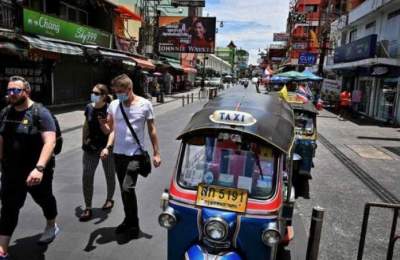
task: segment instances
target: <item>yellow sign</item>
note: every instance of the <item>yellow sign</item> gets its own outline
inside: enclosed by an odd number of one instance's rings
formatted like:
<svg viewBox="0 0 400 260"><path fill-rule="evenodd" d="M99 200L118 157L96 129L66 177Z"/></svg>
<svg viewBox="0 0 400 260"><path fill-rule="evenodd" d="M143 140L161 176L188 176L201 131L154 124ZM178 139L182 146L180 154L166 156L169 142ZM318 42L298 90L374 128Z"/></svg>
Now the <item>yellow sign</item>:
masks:
<svg viewBox="0 0 400 260"><path fill-rule="evenodd" d="M242 213L246 211L248 196L248 191L243 189L229 188L223 187L203 184L199 184L198 188L197 195L196 205L227 210Z"/></svg>

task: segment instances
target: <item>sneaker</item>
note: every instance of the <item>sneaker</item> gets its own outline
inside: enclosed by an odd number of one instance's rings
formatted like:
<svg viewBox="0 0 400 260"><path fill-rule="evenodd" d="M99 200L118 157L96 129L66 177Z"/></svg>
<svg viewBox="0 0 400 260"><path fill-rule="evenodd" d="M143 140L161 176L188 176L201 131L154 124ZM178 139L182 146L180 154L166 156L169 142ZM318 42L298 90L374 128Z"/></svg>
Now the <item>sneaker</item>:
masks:
<svg viewBox="0 0 400 260"><path fill-rule="evenodd" d="M56 224L52 227L46 227L42 235L38 241L39 244L48 244L52 242L56 237L60 230L57 224Z"/></svg>

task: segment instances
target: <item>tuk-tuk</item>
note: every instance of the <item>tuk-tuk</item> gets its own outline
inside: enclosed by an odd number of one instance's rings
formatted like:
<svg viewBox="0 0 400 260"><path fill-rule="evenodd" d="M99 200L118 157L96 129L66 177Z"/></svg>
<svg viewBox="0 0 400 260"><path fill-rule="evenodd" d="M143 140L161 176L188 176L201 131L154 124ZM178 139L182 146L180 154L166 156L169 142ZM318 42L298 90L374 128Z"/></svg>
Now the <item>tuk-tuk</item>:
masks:
<svg viewBox="0 0 400 260"><path fill-rule="evenodd" d="M317 124L316 120L318 113L318 111L310 100L309 102L295 93L289 93L288 96L287 101L291 106L293 110L295 118L295 139L294 152L296 157L293 164L293 185L295 189L295 196L297 197L301 196L305 198L309 198L309 181L311 178L311 170L313 166L313 159L315 156L317 145Z"/></svg>
<svg viewBox="0 0 400 260"><path fill-rule="evenodd" d="M291 222L294 197L291 193L291 185L285 170L286 161L291 152L294 140L294 116L290 105L276 97L247 93L243 96L228 94L216 98L208 103L192 117L190 121L178 138L181 142L179 155L169 188L161 195L161 206L163 210L159 217L159 224L168 230L168 259L275 259L279 246L288 244L293 236L293 228L287 224Z"/></svg>

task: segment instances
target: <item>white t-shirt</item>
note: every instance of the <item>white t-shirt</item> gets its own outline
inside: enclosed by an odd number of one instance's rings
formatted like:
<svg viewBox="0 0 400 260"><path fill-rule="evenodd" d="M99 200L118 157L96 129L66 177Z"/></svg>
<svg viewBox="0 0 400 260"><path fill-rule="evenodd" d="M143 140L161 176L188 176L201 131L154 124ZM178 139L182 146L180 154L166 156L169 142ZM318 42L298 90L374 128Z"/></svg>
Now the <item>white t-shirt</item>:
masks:
<svg viewBox="0 0 400 260"><path fill-rule="evenodd" d="M108 110L108 113L112 115L113 119L113 123L115 136L114 137L114 144L113 153L117 154L121 154L129 156L141 154L141 151L135 139L132 135L125 121L119 106L119 100L115 100L110 103ZM141 97L136 96L138 99L137 103L129 107L123 106L126 114L143 148L144 148L144 130L146 121L149 120L154 119L154 112L153 107L151 102Z"/></svg>

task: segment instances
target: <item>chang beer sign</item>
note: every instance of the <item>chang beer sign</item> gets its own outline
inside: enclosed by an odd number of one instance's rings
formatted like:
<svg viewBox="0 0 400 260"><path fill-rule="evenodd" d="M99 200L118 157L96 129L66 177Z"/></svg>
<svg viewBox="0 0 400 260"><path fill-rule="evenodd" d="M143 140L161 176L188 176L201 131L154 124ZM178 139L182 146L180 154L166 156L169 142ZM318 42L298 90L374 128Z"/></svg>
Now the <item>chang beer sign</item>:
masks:
<svg viewBox="0 0 400 260"><path fill-rule="evenodd" d="M61 19L50 16L45 15L41 13L27 9L24 9L24 13L23 17L24 23L24 32L29 33L40 35L44 36L78 43L86 45L96 45L109 48L111 47L111 36L109 33L96 29L66 21Z"/></svg>

